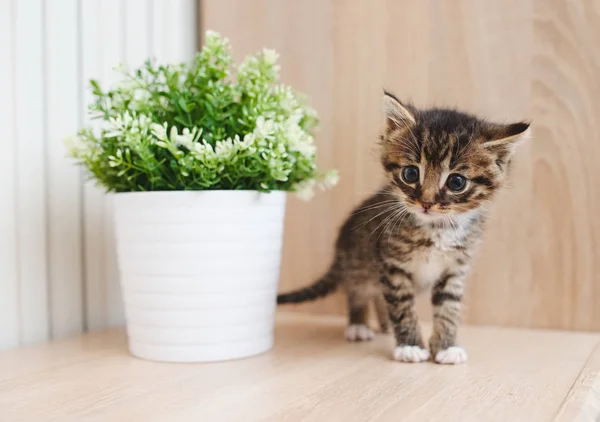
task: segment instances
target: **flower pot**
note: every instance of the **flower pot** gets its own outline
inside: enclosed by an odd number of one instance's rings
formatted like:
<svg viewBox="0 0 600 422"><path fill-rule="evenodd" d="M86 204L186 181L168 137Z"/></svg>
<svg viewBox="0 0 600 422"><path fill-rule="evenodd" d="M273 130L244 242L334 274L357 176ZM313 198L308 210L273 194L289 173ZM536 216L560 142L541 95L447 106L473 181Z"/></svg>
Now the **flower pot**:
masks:
<svg viewBox="0 0 600 422"><path fill-rule="evenodd" d="M151 360L171 362L208 362L246 357L268 351L273 345L277 288L280 268L285 206L285 192L260 193L255 191L179 191L175 192L141 192L116 194L114 199L118 260L125 310L129 348L132 355Z"/></svg>

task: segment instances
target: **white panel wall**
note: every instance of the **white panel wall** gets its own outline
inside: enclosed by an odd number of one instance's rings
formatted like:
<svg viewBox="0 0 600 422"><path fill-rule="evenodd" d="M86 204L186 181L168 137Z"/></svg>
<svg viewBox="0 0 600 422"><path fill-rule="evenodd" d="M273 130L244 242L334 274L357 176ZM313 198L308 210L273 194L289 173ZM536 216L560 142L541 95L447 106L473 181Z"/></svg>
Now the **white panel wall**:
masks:
<svg viewBox="0 0 600 422"><path fill-rule="evenodd" d="M17 220L16 211L17 189L16 157L15 100L14 77L15 71L12 58L14 54L14 34L15 30L14 19L15 12L13 2L0 1L0 92L4 93L0 97L0 127L5 135L0 138L0 290L0 348L13 346L20 342L19 291L18 285L19 273L19 268L17 260Z"/></svg>
<svg viewBox="0 0 600 422"><path fill-rule="evenodd" d="M196 0L0 0L0 126L4 135L0 139L0 319L0 349L67 336L85 330L123 324L123 314L115 253L111 198L84 180L80 172L65 155L63 139L86 121L86 106L91 99L88 83L90 78L98 79L104 84L114 81L113 66L121 62L136 66L151 56L163 61L187 60L194 53L196 45Z"/></svg>
<svg viewBox="0 0 600 422"><path fill-rule="evenodd" d="M45 2L44 48L45 68L45 91L46 155L48 223L48 270L50 317L50 329L53 336L60 337L79 332L84 328L85 322L83 317L82 248L81 179L79 169L65 162L64 134L76 131L80 122L79 87L77 83L79 69L78 22L78 0L53 0Z"/></svg>

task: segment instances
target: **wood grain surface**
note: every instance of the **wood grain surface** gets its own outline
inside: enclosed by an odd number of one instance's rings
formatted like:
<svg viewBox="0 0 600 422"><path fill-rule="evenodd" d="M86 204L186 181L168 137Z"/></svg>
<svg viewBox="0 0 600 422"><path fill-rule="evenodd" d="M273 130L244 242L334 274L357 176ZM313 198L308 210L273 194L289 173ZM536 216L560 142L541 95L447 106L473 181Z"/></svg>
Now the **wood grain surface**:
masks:
<svg viewBox="0 0 600 422"><path fill-rule="evenodd" d="M596 165L600 152L600 0L507 0L500 2L469 0L416 2L405 0L310 0L299 2L280 0L203 0L199 9L202 29L214 29L231 38L237 58L266 46L275 48L281 55L283 81L308 94L323 119L317 139L321 167L340 169L341 182L333 191L321 193L311 202L289 201L282 274L281 291L309 284L329 266L337 228L354 205L378 187L382 177L377 160L376 140L381 128L380 97L384 87L420 106L454 106L500 121L528 119L533 121L533 139L519 151L510 188L501 193L492 209L492 216L485 243L469 285L465 318L470 323L590 330L600 330L600 307L594 306L600 296L600 221L600 166ZM345 312L345 302L340 294L320 302L297 307L303 311L334 313ZM421 311L427 316L427 298L421 298Z"/></svg>
<svg viewBox="0 0 600 422"><path fill-rule="evenodd" d="M343 338L343 317L279 314L274 350L246 359L210 364L166 364L139 360L128 355L125 336L121 330L94 333L45 345L0 353L0 421L132 421L342 421L485 421L542 422L555 420L568 422L593 421L600 415L599 375L600 361L599 334L465 326L460 339L469 352L470 362L464 366L442 366L431 363L405 364L391 360L392 337L380 335L370 343L347 343Z"/></svg>

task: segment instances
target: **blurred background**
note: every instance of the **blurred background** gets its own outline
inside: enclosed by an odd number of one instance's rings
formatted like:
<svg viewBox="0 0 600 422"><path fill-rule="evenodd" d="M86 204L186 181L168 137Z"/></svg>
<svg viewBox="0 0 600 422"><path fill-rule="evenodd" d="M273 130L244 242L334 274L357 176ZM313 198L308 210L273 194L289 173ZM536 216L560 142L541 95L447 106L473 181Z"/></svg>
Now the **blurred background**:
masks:
<svg viewBox="0 0 600 422"><path fill-rule="evenodd" d="M600 330L600 252L600 85L600 0L461 0L302 0L0 0L0 126L4 132L0 165L0 349L55 338L91 329L124 324L115 257L110 197L84 182L79 171L64 156L63 138L84 123L90 77L111 83L112 67L120 62L134 66L151 56L163 61L186 61L201 45L204 30L216 30L231 40L237 60L266 46L280 53L283 81L308 95L322 118L317 138L319 162L322 167L339 169L340 185L306 203L289 197L280 290L288 290L309 284L329 267L338 227L353 206L380 186L382 177L377 158L377 139L383 122L380 106L383 87L419 106L454 106L497 121L532 120L533 139L518 152L510 187L498 197L474 274L470 277L465 316L468 323L581 330ZM298 311L343 314L346 303L340 294L319 302L291 308ZM427 297L419 304L426 319Z"/></svg>

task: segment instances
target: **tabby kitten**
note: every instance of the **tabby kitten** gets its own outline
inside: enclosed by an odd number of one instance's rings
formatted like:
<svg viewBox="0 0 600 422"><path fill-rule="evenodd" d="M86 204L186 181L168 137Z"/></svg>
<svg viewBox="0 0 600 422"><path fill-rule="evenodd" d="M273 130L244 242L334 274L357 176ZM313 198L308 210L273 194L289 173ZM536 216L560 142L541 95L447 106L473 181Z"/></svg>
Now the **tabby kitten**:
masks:
<svg viewBox="0 0 600 422"><path fill-rule="evenodd" d="M382 137L381 160L390 182L355 209L342 226L337 240L335 258L329 271L311 286L290 293L280 294L277 299L279 304L304 302L328 295L341 285L347 294L349 313L349 325L345 331L347 340L370 340L374 334L366 324L367 304L373 300L382 331L387 331L391 322L397 345L393 352L394 359L405 362L422 362L432 357L436 363L455 364L467 361L467 354L456 342L466 278L480 240L486 215L485 207L505 181L512 156L529 128L529 123L499 124L491 123L465 113L447 109L420 110L409 104L404 104L387 91L384 96L386 126ZM431 302L433 306L433 333L429 341L429 351L425 347L414 307L415 295L431 288Z"/></svg>

